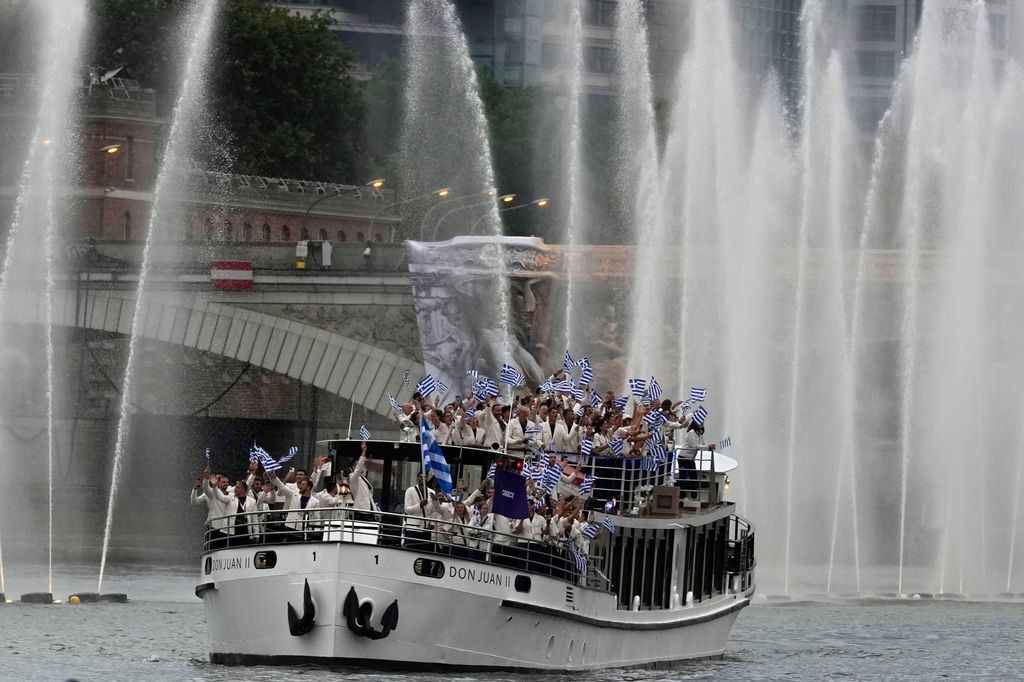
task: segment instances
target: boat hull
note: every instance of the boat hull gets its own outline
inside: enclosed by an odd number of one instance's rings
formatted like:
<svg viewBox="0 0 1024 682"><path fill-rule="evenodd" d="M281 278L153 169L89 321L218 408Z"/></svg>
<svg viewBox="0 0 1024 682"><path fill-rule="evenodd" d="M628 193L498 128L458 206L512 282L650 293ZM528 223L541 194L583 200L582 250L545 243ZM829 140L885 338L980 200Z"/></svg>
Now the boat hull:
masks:
<svg viewBox="0 0 1024 682"><path fill-rule="evenodd" d="M457 669L527 671L568 671L631 666L663 666L679 660L722 656L737 612L749 603L750 593L721 595L711 602L668 610L630 612L617 609L613 595L544 576L530 575L503 567L373 544L303 543L216 550L202 556L202 582L195 591L204 599L211 644L211 662L230 664L310 664L387 669ZM258 552L274 552L274 567L256 569ZM312 616L307 633L296 624L303 616ZM307 583L312 613L302 605Z"/></svg>

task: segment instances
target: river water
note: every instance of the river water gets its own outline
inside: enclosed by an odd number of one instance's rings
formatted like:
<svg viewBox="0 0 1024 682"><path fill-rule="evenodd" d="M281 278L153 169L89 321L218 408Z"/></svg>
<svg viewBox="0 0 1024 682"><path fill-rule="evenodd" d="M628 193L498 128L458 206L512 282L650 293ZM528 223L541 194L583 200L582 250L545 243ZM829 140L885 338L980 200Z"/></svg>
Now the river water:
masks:
<svg viewBox="0 0 1024 682"><path fill-rule="evenodd" d="M551 675L543 679L599 681L624 680L882 680L958 679L999 680L1024 679L1024 601L1010 602L906 600L787 601L777 602L760 599L740 614L724 659L682 664L670 670L604 671L583 675ZM201 602L191 594L196 577L185 569L121 568L111 570L104 589L127 592L133 601L125 605L112 604L35 606L15 604L0 607L0 680L141 680L266 681L345 680L349 682L374 682L395 679L397 674L328 671L318 668L225 667L208 664L206 626ZM56 574L54 584L70 586L57 597L66 598L66 591L94 589L95 567ZM531 680L528 675L409 675L403 679L444 680ZM30 585L32 572L8 570L8 598L39 587Z"/></svg>

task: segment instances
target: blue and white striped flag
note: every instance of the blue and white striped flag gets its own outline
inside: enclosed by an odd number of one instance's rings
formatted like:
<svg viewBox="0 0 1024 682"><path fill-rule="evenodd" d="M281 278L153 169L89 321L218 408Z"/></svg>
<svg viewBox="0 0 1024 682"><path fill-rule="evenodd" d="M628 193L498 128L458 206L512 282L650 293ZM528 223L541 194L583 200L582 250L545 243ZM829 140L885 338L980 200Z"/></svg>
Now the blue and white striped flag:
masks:
<svg viewBox="0 0 1024 682"><path fill-rule="evenodd" d="M416 386L416 391L421 394L425 398L429 398L437 389L436 381L432 375L428 373Z"/></svg>
<svg viewBox="0 0 1024 682"><path fill-rule="evenodd" d="M363 441L367 441L371 439L371 435L366 426L362 425L359 430L359 434Z"/></svg>
<svg viewBox="0 0 1024 682"><path fill-rule="evenodd" d="M293 459L297 455L299 448L293 444L289 450L288 454L279 460L279 464L283 464Z"/></svg>
<svg viewBox="0 0 1024 682"><path fill-rule="evenodd" d="M575 364L568 350L567 350L564 357L563 368L566 373L571 374L573 371Z"/></svg>
<svg viewBox="0 0 1024 682"><path fill-rule="evenodd" d="M560 479L561 475L561 470L557 464L551 464L545 469L542 484L542 488L549 493L555 490Z"/></svg>
<svg viewBox="0 0 1024 682"><path fill-rule="evenodd" d="M590 455L592 450L593 442L592 438L584 438L581 442L581 446L580 451L582 455Z"/></svg>
<svg viewBox="0 0 1024 682"><path fill-rule="evenodd" d="M653 376L652 376L648 384L648 393L652 400L657 400L661 398L663 391L660 385Z"/></svg>
<svg viewBox="0 0 1024 682"><path fill-rule="evenodd" d="M613 533L615 528L610 516L606 516L603 521L603 526L609 533Z"/></svg>
<svg viewBox="0 0 1024 682"><path fill-rule="evenodd" d="M525 376L514 367L506 363L502 365L499 374L499 379L501 383L514 387L517 387L525 383Z"/></svg>
<svg viewBox="0 0 1024 682"><path fill-rule="evenodd" d="M584 391L582 387L573 386L570 383L569 390L570 395L576 400L579 401L583 399Z"/></svg>
<svg viewBox="0 0 1024 682"><path fill-rule="evenodd" d="M660 443L664 442L663 435L661 431L660 426L656 426L649 429L649 437L647 442L652 443Z"/></svg>
<svg viewBox="0 0 1024 682"><path fill-rule="evenodd" d="M644 471L652 472L657 470L658 462L656 458L652 456L645 456L642 461L642 467Z"/></svg>
<svg viewBox="0 0 1024 682"><path fill-rule="evenodd" d="M718 447L719 450L723 450L731 446L731 436L728 436L719 442Z"/></svg>
<svg viewBox="0 0 1024 682"><path fill-rule="evenodd" d="M488 479L494 480L495 476L496 468L496 463L492 463L489 468L486 477Z"/></svg>
<svg viewBox="0 0 1024 682"><path fill-rule="evenodd" d="M610 441L609 446L612 451L613 452L618 455L622 455L624 453L625 443L624 439L614 439Z"/></svg>
<svg viewBox="0 0 1024 682"><path fill-rule="evenodd" d="M484 401L491 397L496 397L498 394L498 385L491 379L487 378L479 380L474 386L474 394L477 399L481 401Z"/></svg>
<svg viewBox="0 0 1024 682"><path fill-rule="evenodd" d="M475 417L477 410L474 408L466 410L463 420L467 422Z"/></svg>
<svg viewBox="0 0 1024 682"><path fill-rule="evenodd" d="M648 443L648 454L659 463L664 462L667 458L667 451L664 445L657 443Z"/></svg>
<svg viewBox="0 0 1024 682"><path fill-rule="evenodd" d="M697 424L703 426L708 416L708 412L702 404L692 415L693 421Z"/></svg>
<svg viewBox="0 0 1024 682"><path fill-rule="evenodd" d="M573 413L578 417L582 417L585 412L585 409L582 404L577 403L573 409Z"/></svg>
<svg viewBox="0 0 1024 682"><path fill-rule="evenodd" d="M663 413L658 410L651 410L643 417L643 422L653 429L665 423L667 419Z"/></svg>
<svg viewBox="0 0 1024 682"><path fill-rule="evenodd" d="M421 417L421 449L423 461L423 469L425 474L433 473L440 488L447 495L451 495L453 486L452 485L451 471L434 433L425 417Z"/></svg>
<svg viewBox="0 0 1024 682"><path fill-rule="evenodd" d="M540 387L541 392L547 393L554 392L554 383L549 380L545 380Z"/></svg>
<svg viewBox="0 0 1024 682"><path fill-rule="evenodd" d="M638 398L642 398L646 392L646 381L638 378L632 378L628 380L628 384L633 395Z"/></svg>
<svg viewBox="0 0 1024 682"><path fill-rule="evenodd" d="M629 395L613 400L613 406L617 409L623 409L629 401L630 397Z"/></svg>
<svg viewBox="0 0 1024 682"><path fill-rule="evenodd" d="M408 386L409 384L409 380L410 370L406 369L403 374L403 385Z"/></svg>
<svg viewBox="0 0 1024 682"><path fill-rule="evenodd" d="M595 391L591 393L591 405L594 410L598 409L602 403L600 395L598 392Z"/></svg>
<svg viewBox="0 0 1024 682"><path fill-rule="evenodd" d="M573 388L573 383L569 380L561 380L563 381L556 382L552 384L553 392L562 392L567 393L571 392Z"/></svg>
<svg viewBox="0 0 1024 682"><path fill-rule="evenodd" d="M254 444L251 454L255 454L256 458L267 472L275 471L281 469L282 465L274 460L262 447L257 446Z"/></svg>
<svg viewBox="0 0 1024 682"><path fill-rule="evenodd" d="M446 384L439 380L438 379L437 386L438 392L442 399L447 395L450 389Z"/></svg>
<svg viewBox="0 0 1024 682"><path fill-rule="evenodd" d="M395 412L399 414L404 414L402 407L392 395L388 392L388 400L390 405Z"/></svg>
<svg viewBox="0 0 1024 682"><path fill-rule="evenodd" d="M708 388L694 387L690 387L690 401L700 402L705 401Z"/></svg>
<svg viewBox="0 0 1024 682"><path fill-rule="evenodd" d="M476 370L468 370L465 375L470 377L475 384L480 378L480 372Z"/></svg>
<svg viewBox="0 0 1024 682"><path fill-rule="evenodd" d="M594 374L593 369L587 356L583 356L577 363L582 369L580 380L580 384L584 385L588 385L593 382Z"/></svg>
<svg viewBox="0 0 1024 682"><path fill-rule="evenodd" d="M600 524L594 523L590 523L581 533L582 537L592 540L597 536L602 528Z"/></svg>
<svg viewBox="0 0 1024 682"><path fill-rule="evenodd" d="M582 574L586 574L588 563L587 558L585 555L574 549L570 549L570 553L572 554L575 566L578 572Z"/></svg>
<svg viewBox="0 0 1024 682"><path fill-rule="evenodd" d="M592 492L596 477L587 475L589 476L585 476L584 480L579 487L580 493L582 495L588 495Z"/></svg>

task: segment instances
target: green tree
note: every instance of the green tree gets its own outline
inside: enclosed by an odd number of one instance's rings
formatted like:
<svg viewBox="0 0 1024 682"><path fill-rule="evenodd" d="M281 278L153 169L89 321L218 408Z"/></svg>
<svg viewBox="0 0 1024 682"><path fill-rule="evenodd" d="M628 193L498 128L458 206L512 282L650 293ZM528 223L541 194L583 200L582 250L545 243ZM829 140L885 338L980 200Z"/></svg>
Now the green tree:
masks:
<svg viewBox="0 0 1024 682"><path fill-rule="evenodd" d="M365 106L362 89L351 76L353 58L331 31L332 18L323 12L300 18L256 0L225 0L213 40L208 107L218 136L226 138L234 172L349 182L363 181L362 143ZM145 86L157 89L164 113L172 105L179 87L185 57L177 48L185 42L176 27L181 26L181 13L196 0L97 0L94 4L96 28L92 62L110 67L126 64ZM221 153L219 146L207 146L211 158Z"/></svg>

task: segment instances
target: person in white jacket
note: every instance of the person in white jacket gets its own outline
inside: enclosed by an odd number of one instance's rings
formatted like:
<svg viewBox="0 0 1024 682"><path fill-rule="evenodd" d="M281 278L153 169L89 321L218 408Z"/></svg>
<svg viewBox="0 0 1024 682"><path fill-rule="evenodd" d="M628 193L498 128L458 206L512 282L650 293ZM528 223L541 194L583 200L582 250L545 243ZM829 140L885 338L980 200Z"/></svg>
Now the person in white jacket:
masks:
<svg viewBox="0 0 1024 682"><path fill-rule="evenodd" d="M453 445L468 447L483 447L486 439L486 431L481 427L475 414L468 418L461 415L457 418L455 427L452 433L451 441Z"/></svg>
<svg viewBox="0 0 1024 682"><path fill-rule="evenodd" d="M275 486L279 495L283 495L285 499L285 514L284 525L289 534L284 541L300 541L306 539L316 540L318 535L317 529L319 528L317 509L319 505L318 500L312 494L312 485L309 479L303 478L298 481L294 490L278 478L275 472L271 472L271 484Z"/></svg>
<svg viewBox="0 0 1024 682"><path fill-rule="evenodd" d="M228 516L231 512L226 501L227 496L228 480L223 474L211 474L208 467L204 472L202 483L203 492L207 500L208 507L207 522L209 529L208 537L211 549L227 547L229 521ZM223 493L223 497L214 497L213 493L215 489Z"/></svg>
<svg viewBox="0 0 1024 682"><path fill-rule="evenodd" d="M505 449L515 451L525 451L535 446L538 433L537 428L530 419L530 409L521 405L518 409L517 417L512 420L506 429Z"/></svg>
<svg viewBox="0 0 1024 682"><path fill-rule="evenodd" d="M419 548L430 549L431 538L426 517L426 508L434 492L426 487L422 471L417 476L416 484L406 489L403 509L405 516L403 527L403 545L408 548L415 549Z"/></svg>
<svg viewBox="0 0 1024 682"><path fill-rule="evenodd" d="M250 536L250 524L253 518L251 513L256 511L256 500L248 494L248 485L240 479L234 486L233 495L229 495L224 491L207 483L203 491L211 500L216 502L229 515L223 531L227 536L227 546L232 547L248 545L253 540Z"/></svg>

